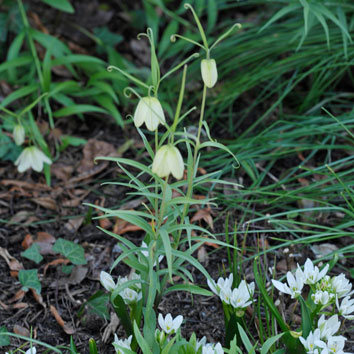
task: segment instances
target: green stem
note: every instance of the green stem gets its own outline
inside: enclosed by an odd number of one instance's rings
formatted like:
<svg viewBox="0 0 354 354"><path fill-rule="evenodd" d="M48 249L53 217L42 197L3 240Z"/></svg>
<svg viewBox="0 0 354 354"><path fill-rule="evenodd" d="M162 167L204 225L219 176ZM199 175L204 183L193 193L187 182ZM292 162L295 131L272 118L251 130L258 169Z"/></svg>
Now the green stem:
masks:
<svg viewBox="0 0 354 354"><path fill-rule="evenodd" d="M197 164L197 160L200 142L200 138L205 109L207 88L204 84L203 93L201 107L199 122L197 135L197 139L193 159L193 172L188 175L188 187L186 197L190 199L193 194L193 179L198 167ZM186 203L184 206L180 224L183 225L186 216L189 210L189 205ZM173 248L177 249L179 244L182 232L182 228L178 233L176 242Z"/></svg>
<svg viewBox="0 0 354 354"><path fill-rule="evenodd" d="M44 86L44 81L40 63L35 47L33 39L30 33L30 28L27 16L23 5L22 0L17 0L20 11L21 16L25 29L30 49L36 68L37 73L40 83L41 88L44 92L45 91ZM51 108L47 97L45 97L44 100L45 105L48 114L50 127L53 129L54 127L54 123Z"/></svg>
<svg viewBox="0 0 354 354"><path fill-rule="evenodd" d="M157 227L156 228L156 239L158 235L158 231L162 224L163 223L164 215L165 208L166 190L168 182L168 177L166 177L165 180L162 191L162 200L159 212L158 223Z"/></svg>
<svg viewBox="0 0 354 354"><path fill-rule="evenodd" d="M171 144L173 144L174 140L174 134L176 130L178 122L180 115L182 105L183 101L184 92L186 79L187 65L185 65L184 68L182 78L182 82L179 97L173 123L171 129Z"/></svg>

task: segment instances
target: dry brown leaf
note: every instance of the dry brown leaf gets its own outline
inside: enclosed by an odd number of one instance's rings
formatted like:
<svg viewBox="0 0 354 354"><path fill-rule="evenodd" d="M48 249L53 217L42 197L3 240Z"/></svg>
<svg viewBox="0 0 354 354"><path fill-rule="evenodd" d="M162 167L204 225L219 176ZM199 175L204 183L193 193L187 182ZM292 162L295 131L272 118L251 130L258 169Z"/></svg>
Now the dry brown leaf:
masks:
<svg viewBox="0 0 354 354"><path fill-rule="evenodd" d="M202 209L199 209L191 219L191 222L195 222L198 221L203 220L209 225L212 231L214 230L213 222L213 218L211 214L211 212L212 212L210 208L206 208Z"/></svg>
<svg viewBox="0 0 354 354"><path fill-rule="evenodd" d="M85 145L83 149L83 157L78 168L78 172L81 174L90 171L99 166L95 165L94 159L99 156L112 156L116 154L116 150L113 145L106 142L93 139L89 139ZM108 165L108 161L99 161L99 165L100 164Z"/></svg>
<svg viewBox="0 0 354 354"><path fill-rule="evenodd" d="M29 307L29 305L28 304L23 302L21 302L11 305L9 309L21 309Z"/></svg>
<svg viewBox="0 0 354 354"><path fill-rule="evenodd" d="M69 263L70 261L68 259L60 258L58 259L56 259L45 265L44 269L43 270L43 276L45 276L47 271L50 266L55 266L61 264L65 264L65 265Z"/></svg>
<svg viewBox="0 0 354 354"><path fill-rule="evenodd" d="M9 308L9 306L5 304L5 303L0 300L0 305L4 310L8 310Z"/></svg>
<svg viewBox="0 0 354 354"><path fill-rule="evenodd" d="M123 233L138 231L142 230L142 228L138 226L132 224L124 220L117 218L113 230L114 233L121 235L125 234ZM151 221L149 224L151 225Z"/></svg>
<svg viewBox="0 0 354 354"><path fill-rule="evenodd" d="M71 165L66 165L62 163L56 163L52 165L51 169L51 173L57 178L62 181L67 182L71 177L74 170L74 167Z"/></svg>
<svg viewBox="0 0 354 354"><path fill-rule="evenodd" d="M20 262L15 258L11 256L7 250L7 249L0 247L0 256L2 256L4 258L10 269L10 275L13 277L17 277L18 273L19 270L24 269L24 268L21 262Z"/></svg>
<svg viewBox="0 0 354 354"><path fill-rule="evenodd" d="M50 197L39 197L35 198L30 199L35 202L37 204L47 209L53 210L57 210L57 202Z"/></svg>
<svg viewBox="0 0 354 354"><path fill-rule="evenodd" d="M75 333L75 330L70 326L62 319L60 315L56 309L53 305L50 305L50 310L52 314L58 323L68 335L71 335Z"/></svg>
<svg viewBox="0 0 354 354"><path fill-rule="evenodd" d="M32 183L16 180L5 180L7 179L3 180L0 183L6 186L10 186L11 185L19 187L32 191L51 191L52 188L45 184L37 183Z"/></svg>
<svg viewBox="0 0 354 354"><path fill-rule="evenodd" d="M82 224L85 219L85 217L79 217L77 218L71 219L66 223L65 223L64 227L71 232L75 232L80 228Z"/></svg>
<svg viewBox="0 0 354 354"><path fill-rule="evenodd" d="M69 277L65 277L58 280L60 281L55 281L49 286L52 287L57 287L57 286L61 287L67 284L74 285L80 284L85 278L87 274L88 270L88 266L78 265L73 268L71 273Z"/></svg>
<svg viewBox="0 0 354 354"><path fill-rule="evenodd" d="M37 237L34 241L40 248L40 252L42 255L55 254L52 250L52 247L55 242L56 242L56 238L50 234L46 232L37 232Z"/></svg>
<svg viewBox="0 0 354 354"><path fill-rule="evenodd" d="M26 293L26 292L21 289L19 290L18 290L14 296L8 300L8 304L9 302L10 304L14 302L22 300Z"/></svg>
<svg viewBox="0 0 354 354"><path fill-rule="evenodd" d="M21 223L26 220L31 213L28 211L19 211L10 219L10 223Z"/></svg>
<svg viewBox="0 0 354 354"><path fill-rule="evenodd" d="M23 327L19 325L14 325L13 330L14 333L20 335L27 337L30 337L30 331L24 327Z"/></svg>
<svg viewBox="0 0 354 354"><path fill-rule="evenodd" d="M207 265L208 261L208 255L204 246L202 246L198 248L197 257L199 262L205 264L203 265Z"/></svg>
<svg viewBox="0 0 354 354"><path fill-rule="evenodd" d="M110 220L107 218L100 218L99 221L99 226L102 228L107 230L111 228L112 224ZM101 201L97 200L96 200L94 204L97 206L104 207L105 197L101 198ZM101 211L99 211L97 212L99 216L104 216L104 213Z"/></svg>
<svg viewBox="0 0 354 354"><path fill-rule="evenodd" d="M21 245L25 250L29 248L32 244L33 243L33 239L31 235L29 234L27 234L21 244Z"/></svg>
<svg viewBox="0 0 354 354"><path fill-rule="evenodd" d="M45 308L46 308L46 304L45 304L41 295L36 292L33 288L30 288L31 291L36 301Z"/></svg>

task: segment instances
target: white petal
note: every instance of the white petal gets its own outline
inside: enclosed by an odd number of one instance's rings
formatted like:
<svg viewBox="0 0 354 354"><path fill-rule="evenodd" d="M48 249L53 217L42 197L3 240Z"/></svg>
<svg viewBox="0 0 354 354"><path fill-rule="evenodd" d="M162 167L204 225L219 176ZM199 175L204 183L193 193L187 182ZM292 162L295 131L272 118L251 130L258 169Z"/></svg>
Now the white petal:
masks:
<svg viewBox="0 0 354 354"><path fill-rule="evenodd" d="M180 179L183 177L184 167L183 159L179 151L176 147L170 145L169 150L169 155L167 160L170 170L172 174L176 179Z"/></svg>

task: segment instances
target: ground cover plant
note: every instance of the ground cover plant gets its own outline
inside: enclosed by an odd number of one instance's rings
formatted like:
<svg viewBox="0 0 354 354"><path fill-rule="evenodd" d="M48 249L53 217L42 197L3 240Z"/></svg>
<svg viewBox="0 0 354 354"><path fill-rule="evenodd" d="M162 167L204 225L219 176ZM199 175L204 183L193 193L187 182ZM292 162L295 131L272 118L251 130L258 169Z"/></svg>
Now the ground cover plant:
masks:
<svg viewBox="0 0 354 354"><path fill-rule="evenodd" d="M5 352L112 353L353 353L353 206L352 59L353 7L349 2L329 3L300 1L268 2L198 1L180 4L152 1L121 7L109 2L103 6L93 2L86 16L103 21L95 29L82 27L83 7L68 1L29 3L6 1L0 18L3 27L1 77L2 102L1 169L1 269L5 276L0 300L1 322L0 344ZM58 33L45 17L71 12ZM71 20L82 38L76 45L65 30ZM87 50L83 38L89 38L96 46ZM118 11L119 27L108 20Z"/></svg>

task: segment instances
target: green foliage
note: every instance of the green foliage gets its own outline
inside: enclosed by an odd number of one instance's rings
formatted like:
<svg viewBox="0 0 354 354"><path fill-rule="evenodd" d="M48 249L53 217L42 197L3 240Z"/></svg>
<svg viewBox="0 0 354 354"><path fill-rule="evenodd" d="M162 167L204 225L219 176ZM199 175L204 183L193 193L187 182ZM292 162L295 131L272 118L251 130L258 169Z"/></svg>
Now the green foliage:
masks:
<svg viewBox="0 0 354 354"><path fill-rule="evenodd" d="M69 0L42 0L42 2L46 3L46 4L62 11L70 13L74 13L74 9L71 4Z"/></svg>
<svg viewBox="0 0 354 354"><path fill-rule="evenodd" d="M109 314L107 304L108 306L109 299L109 295L103 293L103 291L97 291L96 293L89 297L85 303L81 306L77 314L78 317L80 318L83 314L87 307L88 311L96 314L101 317L105 319L109 319Z"/></svg>
<svg viewBox="0 0 354 354"><path fill-rule="evenodd" d="M27 292L30 288L34 289L39 295L41 292L41 286L40 282L38 278L38 271L37 269L33 269L31 270L20 270L18 276L23 290Z"/></svg>
<svg viewBox="0 0 354 354"><path fill-rule="evenodd" d="M86 264L87 262L85 258L84 251L83 247L71 241L66 240L62 238L59 238L55 243L52 248L53 251L61 254L65 257L69 259L73 264L77 265Z"/></svg>
<svg viewBox="0 0 354 354"><path fill-rule="evenodd" d="M0 347L2 346L6 346L10 344L10 340L9 336L4 334L4 333L8 332L6 327L5 326L1 326L0 329Z"/></svg>
<svg viewBox="0 0 354 354"><path fill-rule="evenodd" d="M21 256L31 260L38 264L43 260L43 256L40 253L40 248L38 244L33 244L33 245L23 252L21 252Z"/></svg>

